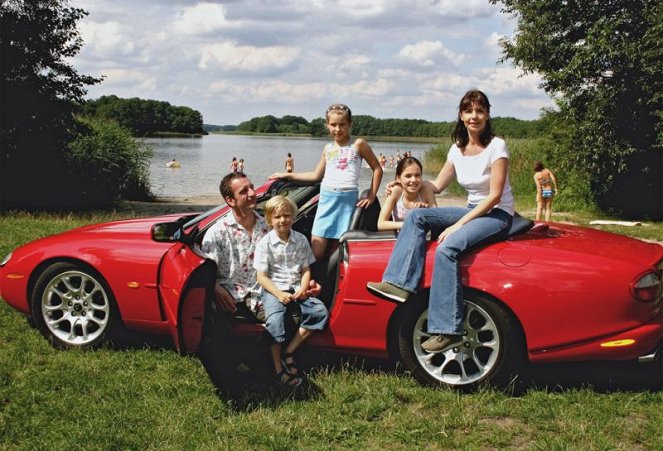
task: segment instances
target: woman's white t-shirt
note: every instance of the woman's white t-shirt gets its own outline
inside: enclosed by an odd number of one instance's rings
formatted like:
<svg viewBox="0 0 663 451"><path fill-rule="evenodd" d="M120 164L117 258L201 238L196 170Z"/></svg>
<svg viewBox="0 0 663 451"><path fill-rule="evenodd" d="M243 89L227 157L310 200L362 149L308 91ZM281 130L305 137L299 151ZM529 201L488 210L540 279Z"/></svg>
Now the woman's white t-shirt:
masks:
<svg viewBox="0 0 663 451"><path fill-rule="evenodd" d="M476 205L488 196L490 188L490 176L492 163L501 158L509 159L508 149L503 139L495 137L485 149L476 155L464 156L457 145L453 144L449 151L447 159L453 164L458 182L468 193L467 203L472 205ZM508 175L507 174L500 203L494 207L499 208L512 215L514 214L514 200Z"/></svg>

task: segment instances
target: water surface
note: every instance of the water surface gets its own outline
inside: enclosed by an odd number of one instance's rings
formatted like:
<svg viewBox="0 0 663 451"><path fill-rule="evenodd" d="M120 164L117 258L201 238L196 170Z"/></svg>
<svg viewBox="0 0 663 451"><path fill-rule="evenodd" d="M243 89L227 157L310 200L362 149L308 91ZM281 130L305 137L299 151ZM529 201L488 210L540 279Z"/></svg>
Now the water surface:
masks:
<svg viewBox="0 0 663 451"><path fill-rule="evenodd" d="M295 161L295 170L299 172L313 170L321 158L322 148L330 139L251 136L211 134L200 138L148 138L144 141L155 151L150 166L150 177L153 193L160 197L188 197L214 195L219 194L218 187L220 180L229 170L232 157L244 159L246 173L256 185L260 185L274 172L283 171L287 153L291 153ZM421 160L425 151L433 145L428 143L372 142L368 141L377 157L381 153L387 156L408 151ZM360 190L370 186L371 170L364 162L364 168L360 177ZM394 177L394 169L387 167L383 179L382 186ZM180 162L180 168L169 168L165 165L174 158Z"/></svg>

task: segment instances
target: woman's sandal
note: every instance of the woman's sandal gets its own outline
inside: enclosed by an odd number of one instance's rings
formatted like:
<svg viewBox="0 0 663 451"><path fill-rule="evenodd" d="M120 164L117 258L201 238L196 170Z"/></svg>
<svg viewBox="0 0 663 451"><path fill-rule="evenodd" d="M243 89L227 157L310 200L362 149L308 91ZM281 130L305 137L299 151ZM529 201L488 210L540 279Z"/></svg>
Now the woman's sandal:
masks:
<svg viewBox="0 0 663 451"><path fill-rule="evenodd" d="M289 373L284 369L275 375L276 381L282 386L286 386L295 388L300 386L303 382L303 379L299 376L294 375Z"/></svg>
<svg viewBox="0 0 663 451"><path fill-rule="evenodd" d="M282 358L281 363L286 372L291 375L303 378L305 376L303 372L298 367L296 362L294 358L294 353L284 353Z"/></svg>

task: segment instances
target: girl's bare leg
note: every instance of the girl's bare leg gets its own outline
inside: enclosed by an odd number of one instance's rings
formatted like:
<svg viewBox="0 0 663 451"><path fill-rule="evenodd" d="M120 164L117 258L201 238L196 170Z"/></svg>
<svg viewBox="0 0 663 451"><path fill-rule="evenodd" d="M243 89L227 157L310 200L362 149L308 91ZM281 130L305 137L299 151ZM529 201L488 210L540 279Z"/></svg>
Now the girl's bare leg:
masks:
<svg viewBox="0 0 663 451"><path fill-rule="evenodd" d="M325 238L313 235L312 234L311 241L311 246L314 256L318 262L320 260L324 257L327 245L328 240Z"/></svg>
<svg viewBox="0 0 663 451"><path fill-rule="evenodd" d="M540 221L541 219L543 207L543 203L546 201L539 201L537 200L536 219L536 221Z"/></svg>
<svg viewBox="0 0 663 451"><path fill-rule="evenodd" d="M552 197L548 199L547 198L545 209L545 221L548 222L551 220L553 198Z"/></svg>

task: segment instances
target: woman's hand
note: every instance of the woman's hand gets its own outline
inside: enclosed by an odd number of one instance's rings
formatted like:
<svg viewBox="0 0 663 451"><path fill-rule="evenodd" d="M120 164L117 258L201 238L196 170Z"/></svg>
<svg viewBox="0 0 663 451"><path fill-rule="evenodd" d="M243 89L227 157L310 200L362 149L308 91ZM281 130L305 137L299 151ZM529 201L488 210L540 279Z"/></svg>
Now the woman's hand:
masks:
<svg viewBox="0 0 663 451"><path fill-rule="evenodd" d="M457 222L451 226L446 228L439 236L437 240L438 243L442 243L449 235L458 230L462 227L462 226L463 225Z"/></svg>
<svg viewBox="0 0 663 451"><path fill-rule="evenodd" d="M386 186L385 187L385 192L386 196L390 196L393 188L395 186L400 186L399 182L395 181L397 180L393 180L389 182L388 182Z"/></svg>
<svg viewBox="0 0 663 451"><path fill-rule="evenodd" d="M269 180L278 179L286 179L289 177L290 173L282 172L278 172L273 174L268 177Z"/></svg>
<svg viewBox="0 0 663 451"><path fill-rule="evenodd" d="M424 202L416 202L413 204L413 208L427 208L429 207L428 203Z"/></svg>

